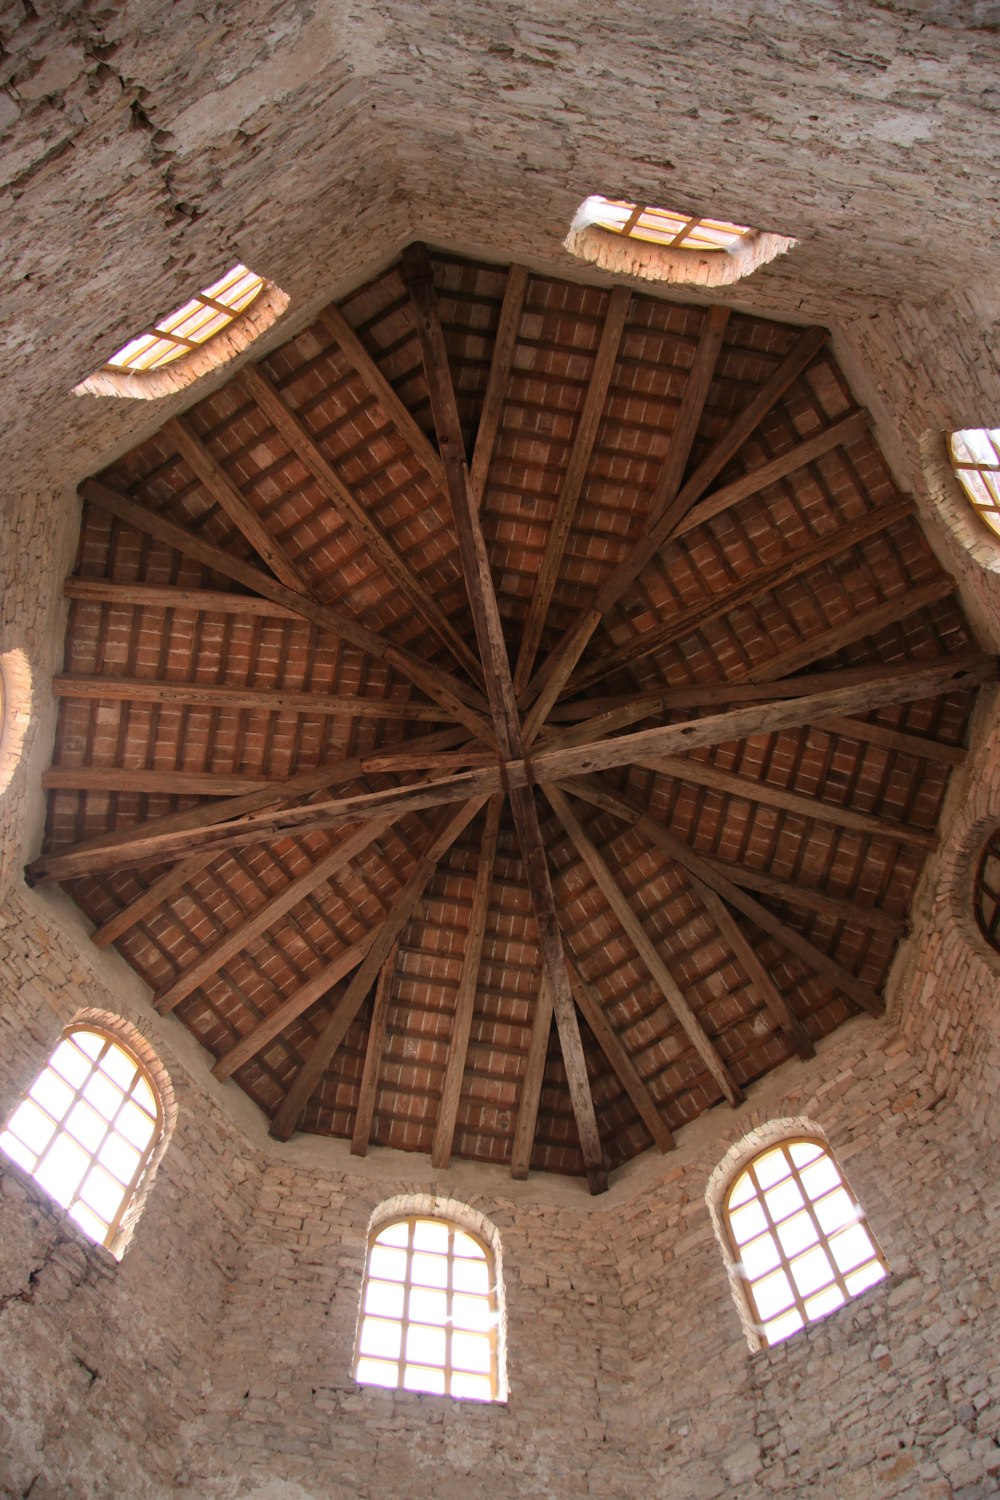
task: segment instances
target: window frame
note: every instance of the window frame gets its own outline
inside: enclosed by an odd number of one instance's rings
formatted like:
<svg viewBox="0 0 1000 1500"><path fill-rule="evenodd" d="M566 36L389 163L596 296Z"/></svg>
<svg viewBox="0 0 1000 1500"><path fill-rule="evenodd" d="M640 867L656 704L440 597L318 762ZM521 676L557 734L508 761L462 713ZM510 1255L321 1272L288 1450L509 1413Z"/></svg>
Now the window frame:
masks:
<svg viewBox="0 0 1000 1500"><path fill-rule="evenodd" d="M166 1112L160 1087L150 1068L127 1039L109 1026L82 1017L66 1026L31 1081L5 1119L0 1133L7 1133L17 1111L28 1099L55 1124L55 1129L29 1169L4 1150L4 1157L26 1174L53 1205L64 1214L89 1241L114 1253L127 1215L136 1203L140 1188L157 1156L166 1132ZM99 1153L115 1133L115 1122L122 1106L118 1108L97 1145L91 1151L66 1128L65 1122L75 1105L84 1098L83 1091L94 1075L100 1071L100 1062L112 1046L124 1054L136 1071L127 1091L122 1088L123 1104L131 1100L139 1082L144 1082L154 1102L153 1128L146 1146L140 1148L123 1136L125 1143L138 1153L138 1161L127 1183L123 1184L99 1160ZM101 1239L97 1239L80 1224L70 1210L81 1200L97 1220L102 1218L81 1196L80 1189L95 1164L123 1188L119 1202ZM67 1204L63 1205L37 1176L38 1168L58 1140L65 1136L88 1155L88 1162ZM89 1071L79 1085L74 1086L53 1067L52 1060L60 1045L83 1032L100 1038L103 1044L97 1056L91 1060L83 1048L78 1048L90 1063ZM73 1093L59 1120L31 1094L42 1078L51 1071ZM26 1150L34 1149L21 1141Z"/></svg>
<svg viewBox="0 0 1000 1500"><path fill-rule="evenodd" d="M352 1364L352 1377L362 1388L404 1391L414 1394L439 1394L454 1400L470 1400L485 1404L501 1403L501 1361L499 1327L502 1314L497 1255L484 1236L458 1220L417 1209L408 1213L396 1214L373 1227L368 1235ZM456 1232L466 1236L480 1248L487 1269L488 1289L483 1299L487 1302L490 1316L489 1328L482 1336L488 1337L490 1356L489 1399L453 1392L450 1387L453 1373L481 1374L454 1369L451 1362L453 1325L451 1320L452 1268L456 1258L453 1247ZM372 1251L386 1231L399 1225L407 1225L406 1272L404 1281L392 1283L403 1288L403 1311L398 1318L384 1318L400 1328L400 1354L396 1357L397 1381L394 1387L358 1378L359 1360L370 1358L392 1364L391 1357L362 1354L361 1345L367 1316L366 1303L370 1281L382 1282L383 1278L370 1276ZM412 1261L415 1250L415 1230L418 1223L430 1223L447 1228L449 1236L447 1256L448 1286L428 1289L445 1291L448 1298L448 1318L444 1324L424 1324L409 1317L409 1295L414 1286L412 1278ZM405 1384L406 1334L411 1324L441 1328L445 1335L445 1358L443 1364L424 1367L443 1371L445 1387L443 1392L426 1392Z"/></svg>
<svg viewBox="0 0 1000 1500"><path fill-rule="evenodd" d="M891 1275L889 1263L869 1224L863 1208L828 1142L818 1134L804 1132L781 1136L760 1146L734 1170L719 1204L719 1216L731 1262L731 1272L742 1293L753 1331L761 1348L771 1348L820 1321L857 1298L867 1287L852 1292L845 1278L875 1262L884 1272L873 1285ZM854 1223L863 1227L875 1254L843 1272L831 1250L831 1243L850 1226L845 1223L828 1234L819 1222L815 1205L838 1190L844 1191L855 1209ZM781 1150L790 1169L786 1179L794 1182L804 1202L784 1218L774 1220L755 1171L756 1164L776 1150ZM812 1160L800 1168L793 1160L790 1148L799 1144L816 1146L836 1172L840 1183L812 1199L801 1180L801 1174L814 1164ZM762 1210L768 1228L739 1245L731 1221L733 1212L745 1206L744 1202L732 1208L733 1192L749 1173L754 1192L746 1203L756 1202ZM832 1280L805 1294L800 1293L792 1267L794 1261L820 1246L833 1273ZM779 1269L784 1272L792 1294L792 1302L766 1320L762 1317L755 1293L755 1286ZM818 1238L813 1244L790 1256L785 1252L777 1228L803 1211L808 1213ZM767 1233L778 1256L778 1264L751 1278L745 1272L743 1258L747 1246ZM835 1285L843 1298L838 1306L810 1315L806 1303ZM801 1325L771 1342L766 1327L794 1310L801 1319Z"/></svg>
<svg viewBox="0 0 1000 1500"><path fill-rule="evenodd" d="M949 430L946 442L949 463L953 474L971 511L988 530L995 541L1000 538L1000 434L1000 428L981 427ZM995 460L993 466L980 460L959 458L955 448L956 440L966 440L969 434L982 435L994 450ZM975 495L964 475L976 476L988 492L995 491L989 504Z"/></svg>

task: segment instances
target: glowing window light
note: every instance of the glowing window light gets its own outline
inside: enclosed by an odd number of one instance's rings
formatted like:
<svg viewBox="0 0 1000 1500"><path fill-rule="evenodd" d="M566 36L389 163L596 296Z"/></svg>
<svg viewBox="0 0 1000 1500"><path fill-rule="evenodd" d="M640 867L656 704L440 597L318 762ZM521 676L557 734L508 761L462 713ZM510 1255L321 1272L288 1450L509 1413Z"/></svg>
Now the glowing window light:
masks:
<svg viewBox="0 0 1000 1500"><path fill-rule="evenodd" d="M1000 429L983 429L962 430L951 433L949 439L949 451L953 469L975 511L995 533L1000 534Z"/></svg>
<svg viewBox="0 0 1000 1500"><path fill-rule="evenodd" d="M146 372L160 369L187 353L200 348L227 327L254 302L265 286L265 280L241 264L237 264L220 279L198 293L174 312L157 323L152 330L129 341L107 361L106 368L115 371Z"/></svg>
<svg viewBox="0 0 1000 1500"><path fill-rule="evenodd" d="M587 199L576 221L590 223L616 234L673 249L703 252L727 252L733 250L743 237L757 233L749 227L657 207L594 195Z"/></svg>

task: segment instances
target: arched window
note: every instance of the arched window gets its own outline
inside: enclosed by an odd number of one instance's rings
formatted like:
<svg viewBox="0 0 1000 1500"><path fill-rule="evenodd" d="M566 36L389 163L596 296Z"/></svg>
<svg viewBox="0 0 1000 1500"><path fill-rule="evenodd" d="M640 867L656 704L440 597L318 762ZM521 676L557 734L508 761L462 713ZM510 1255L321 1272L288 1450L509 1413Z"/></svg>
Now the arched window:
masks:
<svg viewBox="0 0 1000 1500"><path fill-rule="evenodd" d="M974 909L978 928L984 938L994 950L1000 952L1000 828L993 831L982 850L976 874L974 892Z"/></svg>
<svg viewBox="0 0 1000 1500"><path fill-rule="evenodd" d="M738 1174L725 1197L722 1216L736 1263L735 1270L745 1288L756 1333L766 1345L777 1343L810 1322L825 1316L887 1275L887 1264L865 1221L861 1207L829 1150L816 1138L784 1139L756 1155Z"/></svg>
<svg viewBox="0 0 1000 1500"><path fill-rule="evenodd" d="M67 1211L89 1238L110 1248L147 1168L163 1128L163 1109L159 1093L145 1065L119 1037L90 1025L68 1027L43 1069L0 1133L0 1148L26 1171Z"/></svg>
<svg viewBox="0 0 1000 1500"><path fill-rule="evenodd" d="M953 469L975 511L994 532L1000 534L1000 429L969 429L950 433L949 439L949 453Z"/></svg>
<svg viewBox="0 0 1000 1500"><path fill-rule="evenodd" d="M498 1304L494 1258L480 1237L448 1220L411 1215L382 1225L369 1239L353 1375L361 1383L489 1401L498 1399L497 1325Z"/></svg>

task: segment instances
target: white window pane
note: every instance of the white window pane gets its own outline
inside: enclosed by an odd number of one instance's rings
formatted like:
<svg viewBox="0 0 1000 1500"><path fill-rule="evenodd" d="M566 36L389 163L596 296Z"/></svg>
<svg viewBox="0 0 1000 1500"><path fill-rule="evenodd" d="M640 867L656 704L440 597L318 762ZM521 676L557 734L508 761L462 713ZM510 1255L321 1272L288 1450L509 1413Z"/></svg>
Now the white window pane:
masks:
<svg viewBox="0 0 1000 1500"><path fill-rule="evenodd" d="M748 1173L743 1173L738 1179L732 1190L728 1199L730 1210L737 1208L752 1198L756 1192L753 1182Z"/></svg>
<svg viewBox="0 0 1000 1500"><path fill-rule="evenodd" d="M804 1326L802 1318L796 1310L792 1310L775 1319L766 1325L764 1333L767 1344L773 1345L792 1335Z"/></svg>
<svg viewBox="0 0 1000 1500"><path fill-rule="evenodd" d="M376 1245L372 1248L370 1259L371 1276L381 1279L401 1282L406 1278L407 1256L403 1251Z"/></svg>
<svg viewBox="0 0 1000 1500"><path fill-rule="evenodd" d="M487 1377L457 1371L452 1373L451 1386L451 1394L456 1397L489 1401L493 1399L492 1381Z"/></svg>
<svg viewBox="0 0 1000 1500"><path fill-rule="evenodd" d="M408 1364L405 1368L403 1385L407 1389L413 1391L420 1391L441 1394L445 1392L445 1379L443 1370L427 1368Z"/></svg>
<svg viewBox="0 0 1000 1500"><path fill-rule="evenodd" d="M824 1154L820 1145L815 1142L798 1141L792 1144L787 1148L795 1165L800 1169Z"/></svg>
<svg viewBox="0 0 1000 1500"><path fill-rule="evenodd" d="M448 1259L443 1256L413 1253L411 1275L414 1284L433 1287L446 1287L448 1278Z"/></svg>
<svg viewBox="0 0 1000 1500"><path fill-rule="evenodd" d="M113 1133L104 1143L98 1153L98 1161L120 1182L124 1185L130 1184L141 1160L139 1152Z"/></svg>
<svg viewBox="0 0 1000 1500"><path fill-rule="evenodd" d="M804 1297L825 1287L834 1279L831 1265L825 1249L819 1245L793 1261L791 1268L794 1281L800 1296Z"/></svg>
<svg viewBox="0 0 1000 1500"><path fill-rule="evenodd" d="M25 1100L15 1110L10 1119L8 1128L21 1142L32 1150L37 1157L48 1144L56 1130L56 1126L48 1117L33 1101Z"/></svg>
<svg viewBox="0 0 1000 1500"><path fill-rule="evenodd" d="M404 1290L401 1284L369 1280L365 1296L365 1311L388 1317L401 1318L403 1314Z"/></svg>
<svg viewBox="0 0 1000 1500"><path fill-rule="evenodd" d="M363 1322L359 1346L361 1354L389 1359L398 1359L401 1345L401 1328L398 1323L367 1316Z"/></svg>
<svg viewBox="0 0 1000 1500"><path fill-rule="evenodd" d="M77 1201L69 1211L70 1217L75 1220L84 1233L96 1243L103 1243L107 1233L107 1223L101 1219L81 1201Z"/></svg>
<svg viewBox="0 0 1000 1500"><path fill-rule="evenodd" d="M777 1228L778 1238L787 1257L792 1257L818 1241L819 1234L808 1212L802 1212L783 1222Z"/></svg>
<svg viewBox="0 0 1000 1500"><path fill-rule="evenodd" d="M470 1236L460 1231L456 1231L454 1237L454 1255L466 1258L485 1260L485 1253L481 1245Z"/></svg>
<svg viewBox="0 0 1000 1500"><path fill-rule="evenodd" d="M756 1178L761 1189L765 1190L780 1181L789 1176L791 1170L783 1150L779 1148L771 1151L756 1159L753 1165Z"/></svg>
<svg viewBox="0 0 1000 1500"><path fill-rule="evenodd" d="M844 1297L838 1285L834 1284L810 1298L805 1303L806 1311L810 1319L814 1320L825 1316L844 1304Z"/></svg>
<svg viewBox="0 0 1000 1500"><path fill-rule="evenodd" d="M360 1358L357 1365L356 1378L360 1383L366 1383L395 1388L398 1383L398 1366L394 1363L388 1363L369 1358Z"/></svg>
<svg viewBox="0 0 1000 1500"><path fill-rule="evenodd" d="M462 1296L456 1295L453 1299L453 1322L456 1328L484 1331L489 1329L495 1320L487 1299L479 1297Z"/></svg>
<svg viewBox="0 0 1000 1500"><path fill-rule="evenodd" d="M743 1246L740 1253L742 1267L747 1278L754 1280L777 1266L780 1258L774 1237L768 1233Z"/></svg>
<svg viewBox="0 0 1000 1500"><path fill-rule="evenodd" d="M78 1030L73 1032L69 1040L92 1060L97 1060L105 1044L105 1038L91 1031L83 1030Z"/></svg>
<svg viewBox="0 0 1000 1500"><path fill-rule="evenodd" d="M0 1146L12 1160L28 1172L32 1172L38 1155L19 1142L9 1131L5 1131L0 1134Z"/></svg>
<svg viewBox="0 0 1000 1500"><path fill-rule="evenodd" d="M115 1119L115 1129L140 1151L146 1149L155 1131L155 1121L151 1119L134 1102L128 1101Z"/></svg>
<svg viewBox="0 0 1000 1500"><path fill-rule="evenodd" d="M814 1204L814 1209L824 1233L828 1235L856 1221L858 1214L857 1208L848 1193L841 1188Z"/></svg>
<svg viewBox="0 0 1000 1500"><path fill-rule="evenodd" d="M445 1352L446 1338L444 1329L411 1323L407 1330L406 1343L406 1360L428 1365L443 1365L445 1361Z"/></svg>
<svg viewBox="0 0 1000 1500"><path fill-rule="evenodd" d="M488 1337L471 1333L464 1333L455 1331L452 1340L452 1365L459 1369L488 1374L491 1367L491 1349Z"/></svg>
<svg viewBox="0 0 1000 1500"><path fill-rule="evenodd" d="M101 1168L96 1166L88 1173L80 1189L80 1196L94 1211L108 1223L113 1219L119 1208L123 1197L122 1187Z"/></svg>
<svg viewBox="0 0 1000 1500"><path fill-rule="evenodd" d="M768 1210L775 1221L783 1219L802 1207L804 1200L796 1183L789 1178L769 1190L765 1195Z"/></svg>
<svg viewBox="0 0 1000 1500"><path fill-rule="evenodd" d="M89 1074L91 1066L90 1062L70 1039L65 1039L59 1043L51 1057L49 1066L61 1075L74 1089L78 1088Z"/></svg>
<svg viewBox="0 0 1000 1500"><path fill-rule="evenodd" d="M112 1046L101 1060L100 1067L123 1091L129 1092L134 1081L137 1069L135 1063L118 1047Z"/></svg>
<svg viewBox="0 0 1000 1500"><path fill-rule="evenodd" d="M156 1113L156 1101L152 1091L146 1079L139 1076L132 1092L132 1099L142 1110L155 1119Z"/></svg>
<svg viewBox="0 0 1000 1500"><path fill-rule="evenodd" d="M452 1267L453 1285L456 1292L487 1294L489 1290L489 1270L485 1261L455 1260Z"/></svg>
<svg viewBox="0 0 1000 1500"><path fill-rule="evenodd" d="M418 1250L429 1251L444 1255L448 1253L449 1231L449 1226L443 1223L425 1220L418 1220L414 1227L414 1247Z"/></svg>
<svg viewBox="0 0 1000 1500"><path fill-rule="evenodd" d="M98 1071L90 1077L83 1090L83 1095L106 1120L112 1120L123 1102L123 1094L102 1072Z"/></svg>
<svg viewBox="0 0 1000 1500"><path fill-rule="evenodd" d="M448 1316L447 1293L430 1289L415 1287L411 1290L409 1304L409 1316L412 1321L445 1326Z"/></svg>
<svg viewBox="0 0 1000 1500"><path fill-rule="evenodd" d="M789 1281L784 1271L779 1270L762 1279L754 1285L754 1296L761 1319L765 1321L792 1304L794 1299Z"/></svg>
<svg viewBox="0 0 1000 1500"><path fill-rule="evenodd" d="M106 1134L108 1127L107 1121L98 1114L91 1106L81 1099L76 1104L66 1119L65 1128L90 1154L94 1153Z"/></svg>
<svg viewBox="0 0 1000 1500"><path fill-rule="evenodd" d="M61 1121L74 1100L74 1090L49 1068L46 1068L29 1090L29 1096L37 1102L47 1114L57 1121Z"/></svg>
<svg viewBox="0 0 1000 1500"><path fill-rule="evenodd" d="M56 1139L35 1173L36 1179L64 1208L69 1203L89 1165L89 1159L86 1153L66 1136L62 1135Z"/></svg>
<svg viewBox="0 0 1000 1500"><path fill-rule="evenodd" d="M845 1271L855 1268L874 1255L874 1247L866 1229L861 1224L856 1224L831 1239L830 1244L831 1253L839 1269Z"/></svg>
<svg viewBox="0 0 1000 1500"><path fill-rule="evenodd" d="M881 1263L876 1260L845 1276L845 1282L852 1295L857 1295L868 1287L875 1284L884 1279L887 1273Z"/></svg>
<svg viewBox="0 0 1000 1500"><path fill-rule="evenodd" d="M814 1200L826 1193L840 1186L841 1180L839 1172L829 1157L823 1156L801 1172L801 1180L804 1191L810 1200Z"/></svg>
<svg viewBox="0 0 1000 1500"><path fill-rule="evenodd" d="M730 1215L730 1225L737 1244L741 1245L754 1238L768 1229L767 1220L759 1203L755 1200Z"/></svg>
<svg viewBox="0 0 1000 1500"><path fill-rule="evenodd" d="M380 1231L376 1238L376 1243L382 1245L406 1248L409 1242L409 1225L404 1221L389 1225Z"/></svg>

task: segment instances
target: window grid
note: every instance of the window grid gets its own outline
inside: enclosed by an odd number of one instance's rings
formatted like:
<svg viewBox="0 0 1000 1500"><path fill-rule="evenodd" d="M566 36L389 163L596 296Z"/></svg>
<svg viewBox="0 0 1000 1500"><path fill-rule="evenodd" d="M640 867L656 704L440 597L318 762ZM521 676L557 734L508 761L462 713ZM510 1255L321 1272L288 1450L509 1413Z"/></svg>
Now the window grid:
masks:
<svg viewBox="0 0 1000 1500"><path fill-rule="evenodd" d="M755 232L750 227L686 214L649 205L634 204L624 200L599 199L599 211L592 221L599 227L623 236L650 242L671 249L694 250L704 252L731 251L742 238Z"/></svg>
<svg viewBox="0 0 1000 1500"><path fill-rule="evenodd" d="M153 330L131 340L107 360L106 368L115 371L150 372L162 368L187 353L200 348L244 312L261 293L265 285L265 280L238 263L219 280L197 294L168 316L156 324Z"/></svg>
<svg viewBox="0 0 1000 1500"><path fill-rule="evenodd" d="M735 1179L727 1195L724 1217L732 1251L740 1265L747 1250L767 1241L778 1261L755 1276L744 1273L746 1289L758 1331L766 1344L774 1344L837 1308L888 1274L888 1264L867 1226L861 1207L833 1156L822 1142L814 1138L800 1137L765 1149ZM803 1212L809 1217L816 1238L792 1254L786 1252L779 1230ZM853 1210L852 1217L829 1232L824 1230L817 1209L840 1192L846 1196ZM772 1310L762 1306L756 1289L778 1271L783 1272L792 1297ZM731 1214L756 1203L766 1223L765 1231L750 1234L741 1244L734 1229ZM805 1258L820 1251L829 1269L827 1278L801 1291L796 1269ZM850 1230L860 1229L871 1252L847 1267L840 1264L837 1247ZM803 1172L824 1161L837 1177L830 1187L813 1195L803 1180ZM768 1194L792 1181L801 1199L782 1214L773 1214ZM758 1164L780 1153L786 1169L784 1174L763 1185L758 1174ZM797 1164L792 1155L795 1147L812 1147L815 1154ZM747 1179L752 1186L752 1194L734 1205L732 1201Z"/></svg>
<svg viewBox="0 0 1000 1500"><path fill-rule="evenodd" d="M984 429L957 430L949 435L949 450L953 469L975 511L994 533L1000 534L1000 429Z"/></svg>
<svg viewBox="0 0 1000 1500"><path fill-rule="evenodd" d="M415 1215L383 1225L369 1239L353 1376L361 1383L386 1385L392 1388L429 1391L465 1399L497 1400L497 1304L494 1265L490 1251L475 1234L448 1221ZM399 1329L399 1354L395 1358L363 1352L367 1329L376 1324L393 1324ZM454 1334L483 1338L488 1347L489 1370L472 1369L454 1358ZM416 1360L407 1354L411 1329L443 1333L443 1354L440 1360ZM402 1278L374 1277L371 1273L373 1252L379 1248L405 1251L405 1269ZM444 1292L446 1303L444 1320L437 1322L411 1316L413 1293ZM402 1307L398 1316L368 1309L371 1287L398 1288L402 1291ZM484 1266L487 1290L480 1295L455 1286L455 1263ZM414 1271L414 1257L431 1256L446 1262L445 1286L432 1286L420 1281ZM483 1302L482 1314L473 1327L456 1326L455 1296ZM447 1250L442 1252L421 1247L417 1242L422 1224L447 1231ZM476 1255L456 1251L456 1235L475 1246ZM396 1243L396 1233L405 1227L406 1246ZM382 1379L394 1365L395 1379ZM468 1388L478 1383L483 1387L476 1395ZM440 1386L432 1377L441 1374ZM455 1389L465 1383L466 1389Z"/></svg>
<svg viewBox="0 0 1000 1500"><path fill-rule="evenodd" d="M976 874L974 890L974 907L977 925L984 938L994 950L1000 952L1000 829L996 829L991 835L982 852Z"/></svg>
<svg viewBox="0 0 1000 1500"><path fill-rule="evenodd" d="M162 1127L162 1111L158 1091L144 1066L118 1037L99 1028L88 1026L69 1028L0 1133L0 1147L39 1182L93 1240L110 1248L146 1168ZM88 1160L77 1172L47 1171L67 1142ZM109 1084L121 1097L108 1116L93 1101L96 1079L96 1089ZM136 1156L133 1171L123 1176L108 1163L116 1144L125 1157ZM132 1125L132 1136L121 1127L131 1106L140 1112L144 1125ZM83 1122L89 1114L99 1123L89 1140ZM37 1117L47 1122L42 1129L49 1139L37 1142ZM100 1188L104 1178L112 1187L106 1193L102 1213ZM76 1039L93 1038L90 1048ZM78 1074L75 1085L67 1071ZM34 1132L38 1148L30 1142ZM144 1143L134 1137L145 1134Z"/></svg>

